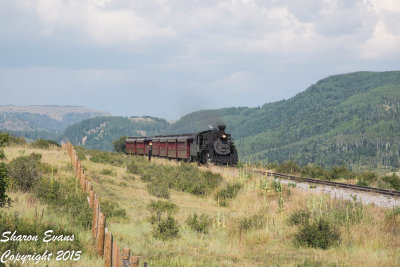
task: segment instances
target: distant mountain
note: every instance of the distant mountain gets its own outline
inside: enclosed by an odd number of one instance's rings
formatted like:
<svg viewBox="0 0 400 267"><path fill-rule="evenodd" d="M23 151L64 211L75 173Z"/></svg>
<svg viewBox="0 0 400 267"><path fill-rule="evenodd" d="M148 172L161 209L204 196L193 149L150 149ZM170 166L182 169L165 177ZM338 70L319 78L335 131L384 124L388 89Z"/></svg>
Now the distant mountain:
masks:
<svg viewBox="0 0 400 267"><path fill-rule="evenodd" d="M23 136L34 139L39 137L55 139L70 125L88 118L92 118L98 116L107 116L109 113L84 107L68 106L24 106L4 105L0 107L0 130L11 132L17 135Z"/></svg>
<svg viewBox="0 0 400 267"><path fill-rule="evenodd" d="M248 161L280 162L291 159L303 165L313 162L326 166L344 164L350 166L368 164L374 167L385 166L400 167L399 157L400 151L400 72L395 70L390 72L359 72L332 76L319 81L303 92L289 99L267 104L257 108L229 108L199 111L188 114L164 130L163 133L178 133L198 131L207 129L210 124L214 126L220 123L227 123L227 130L235 138L241 160Z"/></svg>
<svg viewBox="0 0 400 267"><path fill-rule="evenodd" d="M162 130L170 126L170 123L164 119L146 116L142 117L133 117L129 118L123 117L107 116L109 117L100 117L88 119L75 124L67 128L62 135L61 139L70 141L75 145L82 145L89 149L113 150L112 142L122 136L149 136L158 134Z"/></svg>

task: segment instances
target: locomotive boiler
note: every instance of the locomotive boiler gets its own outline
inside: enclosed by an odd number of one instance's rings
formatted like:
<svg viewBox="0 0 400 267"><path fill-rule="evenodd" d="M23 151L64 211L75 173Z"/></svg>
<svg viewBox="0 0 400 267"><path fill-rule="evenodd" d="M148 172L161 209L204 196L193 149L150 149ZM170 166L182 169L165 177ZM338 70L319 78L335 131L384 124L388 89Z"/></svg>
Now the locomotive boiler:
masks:
<svg viewBox="0 0 400 267"><path fill-rule="evenodd" d="M153 156L181 160L203 164L210 162L221 165L235 165L238 161L238 154L231 135L225 132L225 125L219 125L217 129L213 129L195 133L175 135L167 135L151 137L128 137L126 140L126 153L129 154L148 155L150 150Z"/></svg>

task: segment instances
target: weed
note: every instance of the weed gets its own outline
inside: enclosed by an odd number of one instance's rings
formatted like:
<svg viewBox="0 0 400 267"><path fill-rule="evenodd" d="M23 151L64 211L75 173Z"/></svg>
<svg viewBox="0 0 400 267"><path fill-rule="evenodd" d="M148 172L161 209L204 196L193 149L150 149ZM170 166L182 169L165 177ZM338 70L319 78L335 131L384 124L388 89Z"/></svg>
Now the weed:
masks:
<svg viewBox="0 0 400 267"><path fill-rule="evenodd" d="M274 179L272 183L272 186L275 192L279 193L283 191L283 188L279 180L275 179Z"/></svg>
<svg viewBox="0 0 400 267"><path fill-rule="evenodd" d="M102 176L103 175L114 176L116 176L116 173L113 173L115 172L111 169L106 169L108 168L104 169L101 171Z"/></svg>

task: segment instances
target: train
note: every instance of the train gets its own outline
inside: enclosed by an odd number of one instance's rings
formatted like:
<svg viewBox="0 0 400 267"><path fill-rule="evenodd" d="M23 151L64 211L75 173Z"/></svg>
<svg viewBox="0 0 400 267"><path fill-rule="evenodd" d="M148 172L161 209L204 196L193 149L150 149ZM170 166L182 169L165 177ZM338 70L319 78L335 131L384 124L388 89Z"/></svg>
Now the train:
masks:
<svg viewBox="0 0 400 267"><path fill-rule="evenodd" d="M160 135L152 137L129 137L125 140L126 150L126 154L137 155L149 155L153 156L179 160L190 162L195 162L202 164L213 163L219 165L236 165L238 162L238 155L232 136L225 132L226 126L224 125L220 125L216 128L195 133L171 135Z"/></svg>

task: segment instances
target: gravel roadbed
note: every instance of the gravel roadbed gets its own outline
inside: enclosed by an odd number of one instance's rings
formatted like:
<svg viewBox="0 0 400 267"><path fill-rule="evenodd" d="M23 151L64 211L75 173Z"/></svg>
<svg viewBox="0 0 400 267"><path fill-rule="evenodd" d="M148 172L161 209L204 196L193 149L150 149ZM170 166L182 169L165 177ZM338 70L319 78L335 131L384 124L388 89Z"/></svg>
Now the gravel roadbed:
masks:
<svg viewBox="0 0 400 267"><path fill-rule="evenodd" d="M296 188L306 191L315 193L319 194L320 193L327 194L335 198L347 200L354 200L355 195L357 197L357 201L361 201L365 205L372 204L379 207L383 207L387 208L395 206L400 206L400 198L396 197L382 195L374 193L366 192L362 192L354 190L347 189L335 187L324 185L317 185L293 181L280 178L280 182L284 184L290 184L288 183L296 184Z"/></svg>

